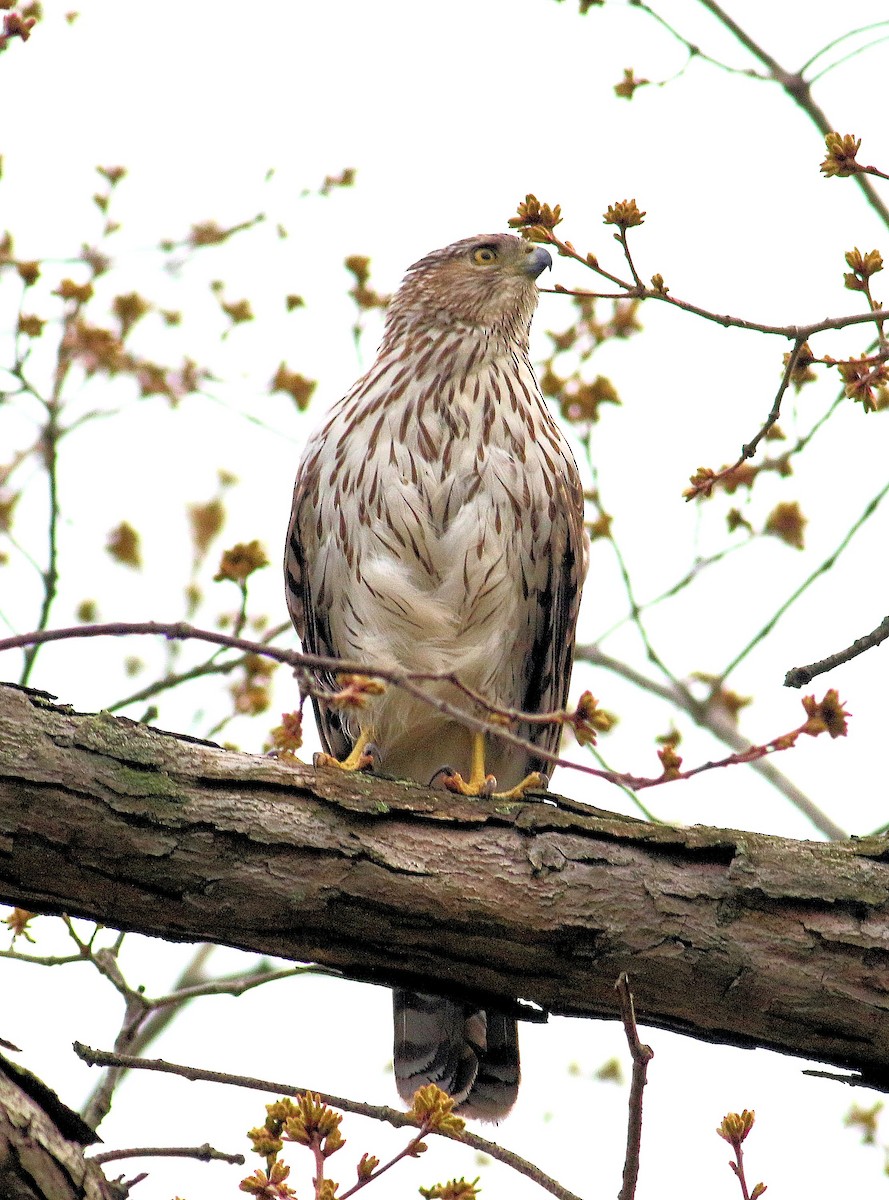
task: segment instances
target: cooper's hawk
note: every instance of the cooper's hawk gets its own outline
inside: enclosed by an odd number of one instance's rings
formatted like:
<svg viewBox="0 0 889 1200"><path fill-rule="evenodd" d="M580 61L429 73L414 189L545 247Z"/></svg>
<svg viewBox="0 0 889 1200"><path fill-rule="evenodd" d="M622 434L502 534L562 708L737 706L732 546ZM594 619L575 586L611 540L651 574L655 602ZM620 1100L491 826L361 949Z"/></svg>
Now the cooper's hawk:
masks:
<svg viewBox="0 0 889 1200"><path fill-rule="evenodd" d="M538 297L535 279L552 262L548 252L511 235L492 234L461 240L414 263L389 307L382 344L373 366L335 407L308 445L297 474L285 559L287 599L292 618L306 651L419 672L448 671L499 706L534 713L565 707L585 560L582 489L573 457L545 405L528 356L528 330ZM352 769L377 760L385 773L427 784L436 777L454 790L477 795L538 784L547 759L522 752L494 735L474 735L458 722L391 685L362 709L340 710L315 703L326 760ZM491 1119L504 1115L515 1101L520 1073L515 1019L468 1003L398 989L395 993L395 1077L403 1099L431 1081L455 1096L464 1114ZM520 723L514 731L548 752L557 750L559 725ZM467 699L443 683L432 692L465 708ZM330 675L321 684L337 690Z"/></svg>

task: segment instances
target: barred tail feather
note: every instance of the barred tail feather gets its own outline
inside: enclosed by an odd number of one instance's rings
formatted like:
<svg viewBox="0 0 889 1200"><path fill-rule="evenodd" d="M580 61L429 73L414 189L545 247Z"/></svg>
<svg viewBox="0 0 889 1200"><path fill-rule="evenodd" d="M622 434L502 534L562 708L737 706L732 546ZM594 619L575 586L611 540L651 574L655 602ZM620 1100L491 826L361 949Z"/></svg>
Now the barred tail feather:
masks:
<svg viewBox="0 0 889 1200"><path fill-rule="evenodd" d="M395 1035L394 1044L394 1067L399 1094L408 1104L418 1087L432 1082L455 1098L455 1110L465 1116L494 1121L506 1116L516 1100L520 1075L517 1025L514 1019L491 1009L480 1009L472 1005L433 995L396 989L393 994Z"/></svg>

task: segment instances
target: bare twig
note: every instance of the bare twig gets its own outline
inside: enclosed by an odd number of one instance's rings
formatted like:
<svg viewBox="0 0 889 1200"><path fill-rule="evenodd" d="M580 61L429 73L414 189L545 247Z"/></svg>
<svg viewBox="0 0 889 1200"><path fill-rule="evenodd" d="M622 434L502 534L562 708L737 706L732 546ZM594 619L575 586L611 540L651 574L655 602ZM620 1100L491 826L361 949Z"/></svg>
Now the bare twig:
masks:
<svg viewBox="0 0 889 1200"><path fill-rule="evenodd" d="M609 671L628 681L645 691L662 698L691 717L698 726L707 730L734 750L741 751L751 743L710 704L701 703L685 691L678 691L644 675L620 660L606 654L595 644L577 646L576 661L584 661ZM796 808L806 816L819 831L832 840L842 840L848 837L848 833L819 808L769 760L760 760L750 764L751 768L768 781Z"/></svg>
<svg viewBox="0 0 889 1200"><path fill-rule="evenodd" d="M885 35L876 38L838 58L809 78L809 85L813 84L838 67L889 39L889 35ZM874 174L883 179L889 178L885 173L876 171L871 168L863 168L869 173ZM885 21L876 24L886 25ZM851 32L862 32L860 30Z"/></svg>
<svg viewBox="0 0 889 1200"><path fill-rule="evenodd" d="M842 43L861 34L886 26L889 22L884 20L871 23L845 32L824 45L801 66L799 74L804 74L817 60ZM869 48L870 44L858 49L853 53L860 53ZM822 74L839 64L836 62L820 73Z"/></svg>
<svg viewBox="0 0 889 1200"><path fill-rule="evenodd" d="M791 351L788 355L781 381L770 411L764 423L754 437L742 446L740 455L734 463L712 476L708 475L703 482L693 484L685 493L686 500L692 500L699 496L709 496L717 483L733 473L747 460L753 458L760 443L777 422L780 416L783 398L789 385L804 342L797 338Z"/></svg>
<svg viewBox="0 0 889 1200"><path fill-rule="evenodd" d="M155 1059L151 1060L94 1049L75 1041L74 1052L89 1065L152 1070L179 1076L188 1080L218 1083L288 1096L296 1096L311 1092L325 1105L387 1123L396 1128L416 1127L409 1114L384 1106L372 1105L288 1084L196 1068ZM488 1140L465 1130L458 1135L452 1135L443 1130L434 1130L436 1134L464 1144L501 1162L530 1179L559 1200L581 1200L577 1196L526 1159Z"/></svg>
<svg viewBox="0 0 889 1200"><path fill-rule="evenodd" d="M787 71L770 55L713 0L700 0L701 4L728 30L738 39L745 48L767 68L771 78L781 86L794 101L809 117L824 137L833 131L834 127L812 96L811 83L803 78L803 72L808 63L797 72ZM868 203L879 216L885 225L889 226L889 211L879 194L864 174L856 173L853 177L866 198Z"/></svg>
<svg viewBox="0 0 889 1200"><path fill-rule="evenodd" d="M292 667L297 675L305 679L307 672L321 671L336 674L368 675L400 687L437 710L459 721L474 731L496 733L498 737L555 765L571 766L585 773L605 776L594 769L571 763L516 735L500 723L493 723L430 694L419 685L426 683L447 683L495 716L536 722L559 719L558 714L527 714L500 708L467 686L451 672L411 672L326 656L301 653L218 632L198 629L185 622L117 622L70 627L54 630L41 630L0 639L0 652L30 645L74 638L145 635L177 640L197 640L265 656Z"/></svg>
<svg viewBox="0 0 889 1200"><path fill-rule="evenodd" d="M29 963L45 966L55 966L87 961L81 954L65 956L44 956L27 954L13 949L0 950L0 958L7 958Z"/></svg>
<svg viewBox="0 0 889 1200"><path fill-rule="evenodd" d="M34 632L0 640L0 652L34 642L39 643L67 638L101 636L160 635L169 638L203 640L267 656L294 666L298 675L305 676L307 669L377 678L399 687L429 706L449 716L470 730L492 734L540 759L635 791L689 778L712 769L755 762L764 756L791 748L794 738L789 733L755 746L750 745L724 758L681 771L666 768L661 775L651 777L608 771L563 758L511 732L501 721L566 722L566 713L527 714L511 709L501 709L467 686L451 672L414 672L312 654L302 654L215 632L196 629L184 623L165 624L156 622L130 623L123 622ZM442 681L470 698L491 716L487 720L429 693L421 684ZM141 996L133 993L132 1003L145 1004Z"/></svg>
<svg viewBox="0 0 889 1200"><path fill-rule="evenodd" d="M128 1158L141 1157L176 1157L191 1158L206 1162L217 1160L235 1165L244 1166L246 1159L241 1153L231 1154L214 1149L207 1143L197 1147L150 1147L123 1149L104 1152L89 1156L91 1161L99 1165Z"/></svg>
<svg viewBox="0 0 889 1200"><path fill-rule="evenodd" d="M639 1040L632 995L627 973L622 971L615 986L620 1002L622 1019L633 1063L630 1092L626 1152L622 1186L617 1200L634 1200L639 1168L642 1126L643 1091L647 1081L647 1065L654 1055L653 1049Z"/></svg>
<svg viewBox="0 0 889 1200"><path fill-rule="evenodd" d="M42 573L43 593L37 628L46 629L58 586L58 532L59 518L58 477L59 405L58 393L60 393L64 375L61 356L56 378L56 386L53 397L46 403L47 419L42 432L41 451L47 475L49 511L47 565ZM31 674L39 648L36 644L31 646L25 655L19 683L26 685Z"/></svg>
<svg viewBox="0 0 889 1200"><path fill-rule="evenodd" d="M541 288L541 292L591 299L622 299L657 300L726 328L733 328L796 340L807 341L820 332L839 330L860 324L886 322L889 318L889 309L884 308L864 313L849 314L801 325L775 325L715 312L651 287L638 287L629 281L623 280L602 269L598 264L594 266L581 255L551 232L547 230L547 241L569 257L613 282L624 290L618 293L602 293L581 289L570 289L558 284L551 288Z"/></svg>
<svg viewBox="0 0 889 1200"><path fill-rule="evenodd" d="M237 997L254 988L276 981L308 974L316 975L323 974L338 978L343 977L340 971L314 966L297 966L272 970L259 967L253 972L242 973L235 976L212 979L192 987L186 986L178 987L173 992L150 1001L152 1008L157 1009L183 1003L191 999L214 995L225 995Z"/></svg>
<svg viewBox="0 0 889 1200"><path fill-rule="evenodd" d="M615 535L611 531L608 541L615 556L629 607L629 618L638 632L648 660L657 667L677 692L685 690L683 685L669 668L652 643L642 617L643 608L637 601L628 565ZM592 437L591 432L583 442L589 469L595 484L595 501L601 517L605 516L605 510L599 497L599 476L592 449Z"/></svg>
<svg viewBox="0 0 889 1200"><path fill-rule="evenodd" d="M706 53L696 44L691 42L670 24L658 13L640 0L633 0L633 6L644 12L684 46L689 56L689 61L698 58L720 69L732 74L738 74L764 81L768 79L768 75L759 72L754 68L742 68L734 67Z"/></svg>
<svg viewBox="0 0 889 1200"><path fill-rule="evenodd" d="M152 999L130 989L120 975L124 995L136 997L127 1012L118 1040L118 1050L140 1055L163 1031L187 1003L196 998L212 995L230 995L236 997L253 988L274 981L306 973L323 973L340 976L340 972L312 967L293 967L271 970L259 965L253 970L230 977L208 979L204 973L205 964L215 947L203 943L183 969L171 993ZM114 1091L127 1072L122 1068L113 1068L106 1071L86 1103L85 1110L92 1119L92 1124L97 1124L105 1114ZM107 955L104 961L99 953L93 965L107 974Z"/></svg>
<svg viewBox="0 0 889 1200"><path fill-rule="evenodd" d="M717 685L722 686L728 677L744 659L772 630L789 609L810 586L822 575L832 569L840 555L844 552L861 527L873 514L889 492L888 482L868 504L860 516L850 527L833 552L813 571L806 578L776 610L765 624L734 657L721 673Z"/></svg>
<svg viewBox="0 0 889 1200"><path fill-rule="evenodd" d="M218 651L206 661L182 672L167 674L135 692L107 706L106 711L113 713L131 705L153 698L184 683L212 675L227 675L243 666L248 655L243 655L238 658L221 661L216 657ZM290 627L288 622L287 627L281 626L275 631L276 635ZM262 641L271 640L265 637Z"/></svg>
<svg viewBox="0 0 889 1200"><path fill-rule="evenodd" d="M886 616L872 632L857 639L849 646L814 663L789 670L785 676L784 686L798 688L807 685L813 678L847 662L870 649L879 645L889 637L889 616Z"/></svg>

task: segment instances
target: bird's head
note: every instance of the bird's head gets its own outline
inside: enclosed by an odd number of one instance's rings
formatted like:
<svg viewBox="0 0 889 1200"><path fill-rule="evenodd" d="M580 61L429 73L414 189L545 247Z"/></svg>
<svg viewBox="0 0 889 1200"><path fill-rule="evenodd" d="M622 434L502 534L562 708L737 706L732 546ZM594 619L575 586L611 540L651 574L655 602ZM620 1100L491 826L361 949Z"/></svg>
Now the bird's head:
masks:
<svg viewBox="0 0 889 1200"><path fill-rule="evenodd" d="M512 333L526 332L537 303L538 293L535 281L544 269L552 266L551 256L546 250L510 234L494 233L467 238L431 253L410 267L390 307L390 321L397 323L399 318L436 324L460 323L494 330L500 328Z"/></svg>

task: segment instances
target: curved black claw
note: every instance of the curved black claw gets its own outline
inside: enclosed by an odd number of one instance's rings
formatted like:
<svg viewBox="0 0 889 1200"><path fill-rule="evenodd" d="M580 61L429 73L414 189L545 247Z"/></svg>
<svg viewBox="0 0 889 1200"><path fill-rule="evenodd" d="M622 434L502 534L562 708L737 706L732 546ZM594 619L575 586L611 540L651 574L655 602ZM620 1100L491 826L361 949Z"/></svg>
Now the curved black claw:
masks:
<svg viewBox="0 0 889 1200"><path fill-rule="evenodd" d="M455 769L449 765L444 765L437 770L431 778L427 787L434 788L439 784L440 790L444 788L444 780L452 777L456 774Z"/></svg>
<svg viewBox="0 0 889 1200"><path fill-rule="evenodd" d="M378 745L373 742L368 742L364 747L364 755L371 759L369 763L364 769L373 772L378 771L382 763L382 753Z"/></svg>
<svg viewBox="0 0 889 1200"><path fill-rule="evenodd" d="M475 798L488 798L496 793L497 780L493 775L489 775L482 779L474 778L467 781L463 776L452 767L444 766L434 773L429 786L449 791L455 794Z"/></svg>

